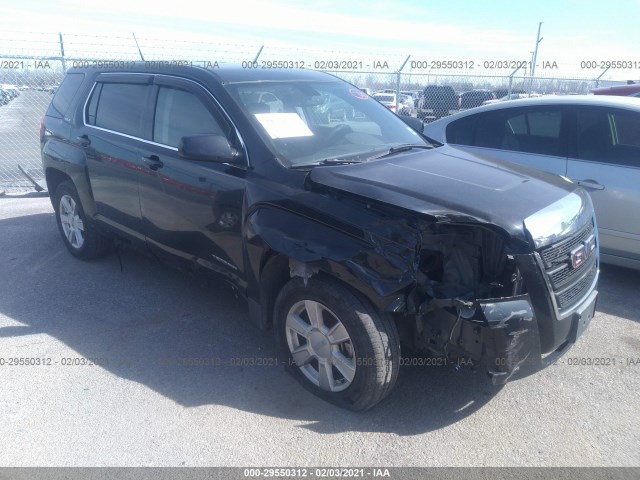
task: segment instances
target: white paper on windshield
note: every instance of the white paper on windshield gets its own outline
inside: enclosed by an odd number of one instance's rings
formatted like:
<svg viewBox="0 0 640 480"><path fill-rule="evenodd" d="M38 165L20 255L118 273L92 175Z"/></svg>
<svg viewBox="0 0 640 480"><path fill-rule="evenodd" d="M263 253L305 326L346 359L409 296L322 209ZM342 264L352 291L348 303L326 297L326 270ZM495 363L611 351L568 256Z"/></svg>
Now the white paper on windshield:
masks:
<svg viewBox="0 0 640 480"><path fill-rule="evenodd" d="M272 139L298 137L313 136L313 134L297 113L261 113L254 115L265 129Z"/></svg>

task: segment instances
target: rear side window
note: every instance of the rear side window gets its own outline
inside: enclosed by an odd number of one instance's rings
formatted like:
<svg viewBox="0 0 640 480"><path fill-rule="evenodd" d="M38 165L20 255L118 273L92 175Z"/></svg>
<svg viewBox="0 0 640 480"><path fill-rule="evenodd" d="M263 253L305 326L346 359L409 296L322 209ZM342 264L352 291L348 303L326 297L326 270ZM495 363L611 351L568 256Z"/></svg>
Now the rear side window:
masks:
<svg viewBox="0 0 640 480"><path fill-rule="evenodd" d="M562 117L561 112L557 110L551 110L547 111L541 111L528 113L526 117L528 125L528 135L558 139L560 136L561 123Z"/></svg>
<svg viewBox="0 0 640 480"><path fill-rule="evenodd" d="M510 118L507 122L509 127L514 134L519 135L524 135L528 134L527 116L523 114L524 115L520 115Z"/></svg>
<svg viewBox="0 0 640 480"><path fill-rule="evenodd" d="M178 147L180 140L183 136L214 133L223 135L225 134L219 123L198 97L186 91L168 87L161 87L158 93L154 124L153 141L168 146Z"/></svg>
<svg viewBox="0 0 640 480"><path fill-rule="evenodd" d="M446 138L448 143L463 145L474 145L473 138L474 140L476 116L471 116L469 117L465 117L459 120L453 122L448 125L446 131Z"/></svg>
<svg viewBox="0 0 640 480"><path fill-rule="evenodd" d="M561 130L563 115L561 110L556 108L544 108L530 111L520 111L504 110L471 116L451 123L447 128L447 139L449 143L522 152L556 156L562 156Z"/></svg>
<svg viewBox="0 0 640 480"><path fill-rule="evenodd" d="M72 74L67 74L52 100L52 105L57 112L62 116L66 116L68 110L84 79L84 74L78 73L70 73Z"/></svg>
<svg viewBox="0 0 640 480"><path fill-rule="evenodd" d="M97 84L89 104L88 121L98 127L142 138L143 134L143 119L148 93L151 87L147 85L139 84L114 83ZM95 117L92 115L95 110Z"/></svg>

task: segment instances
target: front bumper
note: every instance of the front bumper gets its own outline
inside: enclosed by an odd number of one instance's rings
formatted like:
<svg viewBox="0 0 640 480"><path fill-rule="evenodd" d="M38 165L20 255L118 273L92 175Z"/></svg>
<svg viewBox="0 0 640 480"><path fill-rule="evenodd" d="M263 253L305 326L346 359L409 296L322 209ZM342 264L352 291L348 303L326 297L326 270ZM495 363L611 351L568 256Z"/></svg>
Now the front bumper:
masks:
<svg viewBox="0 0 640 480"><path fill-rule="evenodd" d="M529 295L479 301L481 313L480 319L465 320L460 332L458 347L476 357L485 368L495 385L504 384L510 380L534 373L547 366L552 364L572 346L586 329L594 315L598 294L594 289L578 307L571 317L564 319L568 332L562 343L552 351L544 355L541 346L540 329Z"/></svg>

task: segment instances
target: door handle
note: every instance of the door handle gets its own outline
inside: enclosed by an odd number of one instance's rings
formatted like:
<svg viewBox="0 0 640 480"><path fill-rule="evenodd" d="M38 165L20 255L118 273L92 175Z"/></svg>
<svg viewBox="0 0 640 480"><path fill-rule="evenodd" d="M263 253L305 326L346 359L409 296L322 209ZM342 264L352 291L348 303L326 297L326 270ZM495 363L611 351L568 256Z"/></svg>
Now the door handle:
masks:
<svg viewBox="0 0 640 480"><path fill-rule="evenodd" d="M163 167L163 163L159 158L157 155L151 155L149 156L143 156L142 159L143 163L148 166L151 170L156 170Z"/></svg>
<svg viewBox="0 0 640 480"><path fill-rule="evenodd" d="M84 134L76 137L76 141L82 146L85 147L91 144L91 142L87 135L85 134Z"/></svg>
<svg viewBox="0 0 640 480"><path fill-rule="evenodd" d="M584 180L581 180L575 181L576 184L587 188L598 190L604 190L605 186L601 184L594 180L588 179Z"/></svg>

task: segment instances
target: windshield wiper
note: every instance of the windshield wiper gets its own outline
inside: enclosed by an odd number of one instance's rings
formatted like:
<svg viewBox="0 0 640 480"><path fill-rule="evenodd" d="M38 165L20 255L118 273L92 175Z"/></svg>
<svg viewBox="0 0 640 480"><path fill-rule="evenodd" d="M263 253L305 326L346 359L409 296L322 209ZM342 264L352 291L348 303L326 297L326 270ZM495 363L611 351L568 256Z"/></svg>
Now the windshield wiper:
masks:
<svg viewBox="0 0 640 480"><path fill-rule="evenodd" d="M384 158L394 154L411 150L415 148L424 149L433 149L434 145L424 144L401 144L392 147L380 154L370 157L365 160L338 158L329 158L318 161L293 165L289 168L294 169L303 169L315 166L330 165L344 165L362 163L366 161Z"/></svg>
<svg viewBox="0 0 640 480"><path fill-rule="evenodd" d="M419 144L402 144L390 148L388 151L380 155L375 156L369 159L371 160L375 159L379 159L399 153L411 150L415 148L424 149L433 149L434 147L433 145Z"/></svg>
<svg viewBox="0 0 640 480"><path fill-rule="evenodd" d="M318 161L293 165L289 168L296 169L301 169L315 166L328 165L344 165L362 163L362 160L350 159L333 158L329 158Z"/></svg>

